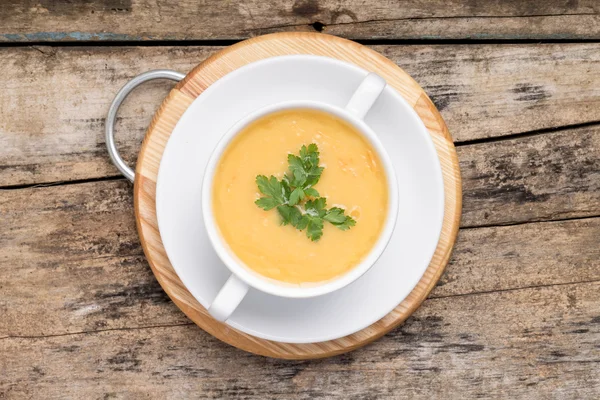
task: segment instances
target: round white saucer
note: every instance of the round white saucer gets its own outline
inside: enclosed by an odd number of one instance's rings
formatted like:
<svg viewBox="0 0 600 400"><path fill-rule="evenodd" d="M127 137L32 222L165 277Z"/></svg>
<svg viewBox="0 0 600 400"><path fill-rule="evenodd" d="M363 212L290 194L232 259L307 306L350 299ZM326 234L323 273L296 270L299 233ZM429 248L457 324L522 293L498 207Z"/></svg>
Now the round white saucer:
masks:
<svg viewBox="0 0 600 400"><path fill-rule="evenodd" d="M395 90L388 85L366 117L365 122L378 134L393 162L399 185L399 207L398 220L390 243L375 265L364 275L352 284L334 293L310 299L288 299L265 294L252 289L226 323L241 331L264 339L292 343L309 343L331 340L357 332L387 315L409 294L426 270L437 244L443 220L444 195L441 169L433 143L423 123L414 111ZM203 223L201 208L201 190L203 173L211 152L223 134L237 121L247 114L267 105L287 100L316 100L343 107L368 72L351 64L325 57L298 55L276 57L253 63L232 72L210 86L188 108L177 124L167 144L160 163L156 192L156 212L161 238L170 261L181 280L190 292L204 307L208 307L230 274L211 247Z"/></svg>

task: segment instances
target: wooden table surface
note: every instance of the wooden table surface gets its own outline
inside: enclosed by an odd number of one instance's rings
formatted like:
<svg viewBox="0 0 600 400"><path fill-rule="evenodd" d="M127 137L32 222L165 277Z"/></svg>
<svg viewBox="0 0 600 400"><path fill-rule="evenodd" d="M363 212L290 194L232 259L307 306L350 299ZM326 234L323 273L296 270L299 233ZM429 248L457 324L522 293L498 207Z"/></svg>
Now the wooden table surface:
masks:
<svg viewBox="0 0 600 400"><path fill-rule="evenodd" d="M457 398L600 399L600 3L595 0L566 1L464 0L413 2L346 0L249 1L195 0L2 0L0 10L0 399L224 398L285 399ZM402 326L371 345L348 354L318 361L284 361L253 356L221 343L192 324L163 293L145 261L135 229L131 186L109 162L104 141L104 118L114 93L134 75L154 68L170 68L184 72L224 47L245 38L271 32L316 30L357 40L391 58L423 86L443 115L456 144L463 176L464 209L459 239L444 277L419 310ZM146 126L172 84L156 81L135 92L122 108L117 126L118 146L133 164Z"/></svg>

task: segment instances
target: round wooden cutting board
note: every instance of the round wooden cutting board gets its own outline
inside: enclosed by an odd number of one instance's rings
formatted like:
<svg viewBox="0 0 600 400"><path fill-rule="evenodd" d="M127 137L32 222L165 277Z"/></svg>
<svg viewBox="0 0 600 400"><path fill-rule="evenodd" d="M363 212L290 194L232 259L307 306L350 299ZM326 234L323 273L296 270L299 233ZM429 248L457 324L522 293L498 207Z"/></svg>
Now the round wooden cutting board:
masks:
<svg viewBox="0 0 600 400"><path fill-rule="evenodd" d="M138 230L145 253L155 275L165 291L183 312L202 329L223 341L244 350L265 356L289 359L304 359L326 357L346 352L362 346L382 336L408 318L420 305L435 285L443 272L448 261L458 233L461 210L461 181L457 156L451 137L441 116L422 88L404 71L382 55L366 47L351 41L320 33L279 33L254 38L231 46L212 56L192 70L168 95L155 115L147 131L137 162L134 191L135 208ZM307 344L292 344L263 340L241 332L214 320L186 289L176 274L168 259L159 234L155 205L156 183L159 165L165 146L178 120L195 98L221 77L246 64L269 57L292 54L309 54L326 56L349 62L380 75L405 98L421 118L430 133L441 164L444 182L445 203L444 218L441 235L434 255L424 275L408 297L391 312L379 321L356 333L336 340Z"/></svg>

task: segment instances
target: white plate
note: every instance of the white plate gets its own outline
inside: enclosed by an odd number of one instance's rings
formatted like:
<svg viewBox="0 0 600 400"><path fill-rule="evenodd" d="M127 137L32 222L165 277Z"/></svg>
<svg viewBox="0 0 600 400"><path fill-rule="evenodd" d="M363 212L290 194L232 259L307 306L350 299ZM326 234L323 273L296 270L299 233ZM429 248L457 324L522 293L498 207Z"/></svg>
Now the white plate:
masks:
<svg viewBox="0 0 600 400"><path fill-rule="evenodd" d="M350 285L334 293L310 299L288 299L265 294L252 289L227 322L232 327L260 338L291 343L307 343L331 340L357 332L382 318L397 306L412 290L426 270L437 244L442 227L444 200L441 169L434 146L424 125L416 113L395 90L388 85L364 120L378 134L394 165L399 185L399 208L398 221L389 245L375 265L362 277ZM368 72L351 64L324 57L299 55L269 58L240 68L214 83L191 104L177 124L167 144L160 164L156 193L157 219L162 240L170 261L179 277L190 292L204 307L208 307L230 274L211 247L203 223L201 208L201 190L203 173L211 152L224 133L243 116L266 105L289 100L316 100L343 107Z"/></svg>

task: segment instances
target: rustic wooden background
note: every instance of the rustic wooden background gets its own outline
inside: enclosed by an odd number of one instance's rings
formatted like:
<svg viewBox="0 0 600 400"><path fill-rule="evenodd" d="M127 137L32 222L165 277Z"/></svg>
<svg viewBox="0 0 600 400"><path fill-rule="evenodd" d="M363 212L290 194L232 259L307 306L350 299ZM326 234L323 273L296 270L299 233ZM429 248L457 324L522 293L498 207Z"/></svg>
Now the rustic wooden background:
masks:
<svg viewBox="0 0 600 400"><path fill-rule="evenodd" d="M316 0L281 1L164 0L1 0L0 15L0 399L223 398L424 398L480 398L600 399L600 3L596 0L501 1L489 0L412 1ZM441 111L456 143L463 175L464 209L460 237L444 277L420 309L402 326L370 346L345 355L318 361L282 361L254 356L225 345L197 328L175 307L157 284L144 258L135 229L131 186L109 162L103 138L103 121L113 94L134 75L157 67L186 71L218 50L241 39L275 31L320 31L357 40L379 51L410 73L425 89ZM146 126L172 83L156 82L134 92L121 111L117 128L118 145L133 164Z"/></svg>

